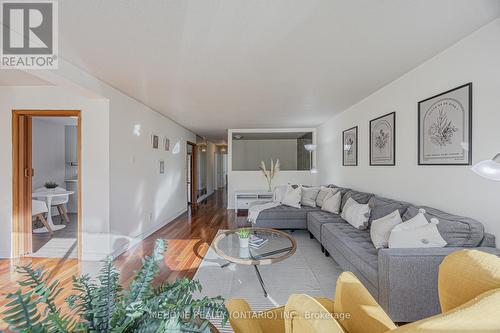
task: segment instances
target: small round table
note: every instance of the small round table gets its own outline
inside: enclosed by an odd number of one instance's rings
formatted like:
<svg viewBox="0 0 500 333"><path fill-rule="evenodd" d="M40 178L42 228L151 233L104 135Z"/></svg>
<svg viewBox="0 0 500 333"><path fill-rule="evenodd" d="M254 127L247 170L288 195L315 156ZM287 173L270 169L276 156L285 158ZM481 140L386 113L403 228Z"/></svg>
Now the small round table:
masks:
<svg viewBox="0 0 500 333"><path fill-rule="evenodd" d="M251 234L267 241L259 248L250 246L248 247L240 247L239 238L237 232L242 229L236 229L223 232L216 236L213 243L214 250L218 255L229 262L244 265L253 265L265 297L267 297L267 292L262 277L258 268L259 265L266 265L276 263L285 260L294 254L297 248L296 241L289 235L282 231L266 228L243 228L249 230ZM222 266L226 267L229 263Z"/></svg>
<svg viewBox="0 0 500 333"><path fill-rule="evenodd" d="M66 225L54 225L52 218L51 212L52 198L57 197L69 196L75 193L72 191L58 191L46 190L48 191L32 192L32 198L37 198L44 199L46 203L48 209L47 218L47 222L50 227L53 231L62 229L66 227ZM32 233L46 233L50 231L45 227L40 228L34 229Z"/></svg>

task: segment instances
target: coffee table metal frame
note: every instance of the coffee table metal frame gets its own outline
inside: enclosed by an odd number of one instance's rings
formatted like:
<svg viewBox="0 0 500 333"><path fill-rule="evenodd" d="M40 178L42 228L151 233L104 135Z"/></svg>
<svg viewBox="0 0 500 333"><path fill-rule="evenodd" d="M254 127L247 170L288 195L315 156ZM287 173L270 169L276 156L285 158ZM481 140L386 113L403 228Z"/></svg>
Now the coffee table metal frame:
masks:
<svg viewBox="0 0 500 333"><path fill-rule="evenodd" d="M265 285L258 267L260 265L266 265L276 263L287 259L295 253L297 246L295 239L285 232L279 230L267 228L260 228L257 227L253 228L242 228L225 231L216 236L213 243L214 250L219 256L228 261L228 263L220 266L223 268L229 265L229 263L234 263L244 265L252 265L254 268L265 297L268 295ZM230 235L236 234L240 229L250 229L251 233L258 234L259 232L272 233L287 238L292 245L284 248L274 250L257 255L252 255L252 247L249 247L250 258L239 258L228 255L219 247L219 242L223 239ZM283 255L271 258L267 257L277 255L283 253Z"/></svg>

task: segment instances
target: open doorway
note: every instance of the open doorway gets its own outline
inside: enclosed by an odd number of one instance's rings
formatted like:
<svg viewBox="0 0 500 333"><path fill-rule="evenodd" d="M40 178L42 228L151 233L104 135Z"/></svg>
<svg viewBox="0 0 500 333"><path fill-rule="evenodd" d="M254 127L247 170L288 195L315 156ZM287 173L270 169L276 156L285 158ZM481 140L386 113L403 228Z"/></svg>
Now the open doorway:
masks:
<svg viewBox="0 0 500 333"><path fill-rule="evenodd" d="M81 132L80 111L48 110L13 110L13 117L13 213L13 255L17 257L24 256L58 258L80 258L81 218L80 194L81 190L80 173L80 160Z"/></svg>
<svg viewBox="0 0 500 333"><path fill-rule="evenodd" d="M187 142L186 166L187 195L187 200L188 206L196 206L196 201L197 195L195 190L196 188L196 148L196 144L191 142Z"/></svg>

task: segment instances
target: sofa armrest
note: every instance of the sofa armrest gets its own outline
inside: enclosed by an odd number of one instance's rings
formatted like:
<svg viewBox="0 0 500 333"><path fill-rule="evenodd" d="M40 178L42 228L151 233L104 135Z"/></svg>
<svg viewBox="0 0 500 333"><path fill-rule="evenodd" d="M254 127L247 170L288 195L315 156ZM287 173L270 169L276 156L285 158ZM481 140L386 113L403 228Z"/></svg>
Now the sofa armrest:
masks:
<svg viewBox="0 0 500 333"><path fill-rule="evenodd" d="M447 247L444 248L415 248L393 249L383 249L379 251L378 260L379 292L379 302L394 322L411 322L440 313L440 309L438 293L438 276L439 266L446 255L465 248ZM473 249L500 255L500 249L486 247L479 247Z"/></svg>

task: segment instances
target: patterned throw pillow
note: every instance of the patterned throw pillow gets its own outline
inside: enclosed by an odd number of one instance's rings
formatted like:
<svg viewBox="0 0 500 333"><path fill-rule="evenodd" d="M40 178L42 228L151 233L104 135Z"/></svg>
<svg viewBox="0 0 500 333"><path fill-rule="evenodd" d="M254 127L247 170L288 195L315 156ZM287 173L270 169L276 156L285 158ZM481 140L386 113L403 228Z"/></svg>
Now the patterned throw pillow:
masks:
<svg viewBox="0 0 500 333"><path fill-rule="evenodd" d="M429 223L425 216L425 210L420 209L418 214L411 219L394 227L391 232L389 239L389 248L420 248L443 247L447 245L447 243L442 237L437 228L439 222L436 218L432 218Z"/></svg>

